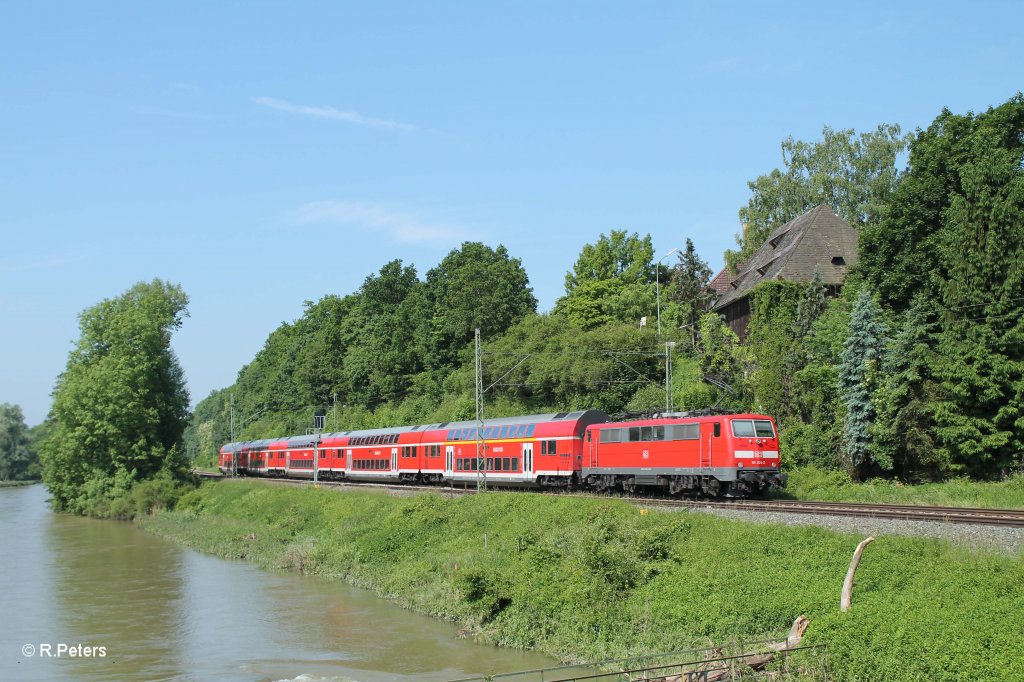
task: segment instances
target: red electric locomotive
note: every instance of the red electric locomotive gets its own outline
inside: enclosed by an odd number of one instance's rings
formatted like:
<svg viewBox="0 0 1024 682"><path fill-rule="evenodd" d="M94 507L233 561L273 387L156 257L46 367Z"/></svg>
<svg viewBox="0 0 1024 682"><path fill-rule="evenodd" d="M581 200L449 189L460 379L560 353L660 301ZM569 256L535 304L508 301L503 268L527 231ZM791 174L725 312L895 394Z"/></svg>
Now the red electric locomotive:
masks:
<svg viewBox="0 0 1024 682"><path fill-rule="evenodd" d="M748 414L693 416L678 414L653 419L595 424L588 428L584 459L580 474L583 484L598 490L620 489L632 493L639 487L661 488L671 494L680 493L735 496L744 496L785 484L786 474L780 472L778 436L774 422L769 416Z"/></svg>

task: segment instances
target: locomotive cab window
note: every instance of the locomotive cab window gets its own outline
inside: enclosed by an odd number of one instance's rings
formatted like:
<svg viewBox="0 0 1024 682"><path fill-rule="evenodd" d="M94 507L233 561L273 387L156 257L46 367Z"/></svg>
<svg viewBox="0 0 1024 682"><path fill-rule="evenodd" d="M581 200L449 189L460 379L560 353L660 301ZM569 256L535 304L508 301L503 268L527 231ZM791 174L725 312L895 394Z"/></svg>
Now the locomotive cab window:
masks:
<svg viewBox="0 0 1024 682"><path fill-rule="evenodd" d="M732 425L733 435L737 437L748 438L773 438L775 435L773 426L770 420L733 420Z"/></svg>

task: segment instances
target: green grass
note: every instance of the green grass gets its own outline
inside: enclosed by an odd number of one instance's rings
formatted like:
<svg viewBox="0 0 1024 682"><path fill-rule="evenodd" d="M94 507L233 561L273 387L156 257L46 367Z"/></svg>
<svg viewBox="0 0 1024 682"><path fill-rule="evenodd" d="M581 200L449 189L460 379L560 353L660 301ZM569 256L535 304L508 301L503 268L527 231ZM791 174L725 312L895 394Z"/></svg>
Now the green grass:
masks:
<svg viewBox="0 0 1024 682"><path fill-rule="evenodd" d="M790 472L786 488L774 495L778 497L819 501L870 502L884 503L993 508L1024 508L1024 475L1017 474L999 482L982 482L961 478L941 483L930 483L907 485L896 481L875 479L862 483L853 483L846 474L836 471L827 471L811 467L806 467Z"/></svg>
<svg viewBox="0 0 1024 682"><path fill-rule="evenodd" d="M622 501L501 493L447 499L436 493L400 498L381 493L296 489L249 482L226 481L206 484L181 498L175 510L159 512L140 521L150 531L224 557L248 560L266 568L297 570L344 579L415 610L458 623L483 642L545 651L570 662L621 657L775 634L784 631L800 613L811 617L807 643L827 643L830 672L839 680L1024 679L1024 559L975 553L934 540L882 537L868 547L857 575L852 611L838 613L839 591L853 550L861 538L815 528L748 524L705 515L640 510Z"/></svg>

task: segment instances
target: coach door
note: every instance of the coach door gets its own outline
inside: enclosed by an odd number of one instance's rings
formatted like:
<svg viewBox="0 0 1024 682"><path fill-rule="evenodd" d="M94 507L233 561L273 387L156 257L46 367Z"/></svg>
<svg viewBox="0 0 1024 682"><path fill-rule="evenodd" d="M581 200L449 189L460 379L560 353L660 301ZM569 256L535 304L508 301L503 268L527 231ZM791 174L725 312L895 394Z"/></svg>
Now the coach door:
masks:
<svg viewBox="0 0 1024 682"><path fill-rule="evenodd" d="M523 473L526 478L532 478L533 468L533 450L534 444L530 442L528 443L523 443L522 446Z"/></svg>
<svg viewBox="0 0 1024 682"><path fill-rule="evenodd" d="M398 473L398 448L391 448L391 468L393 472Z"/></svg>
<svg viewBox="0 0 1024 682"><path fill-rule="evenodd" d="M352 464L353 454L351 449L346 449L346 462L345 466L346 470L346 473L350 473L352 470Z"/></svg>
<svg viewBox="0 0 1024 682"><path fill-rule="evenodd" d="M449 445L445 447L445 473L449 478L453 475L454 446Z"/></svg>

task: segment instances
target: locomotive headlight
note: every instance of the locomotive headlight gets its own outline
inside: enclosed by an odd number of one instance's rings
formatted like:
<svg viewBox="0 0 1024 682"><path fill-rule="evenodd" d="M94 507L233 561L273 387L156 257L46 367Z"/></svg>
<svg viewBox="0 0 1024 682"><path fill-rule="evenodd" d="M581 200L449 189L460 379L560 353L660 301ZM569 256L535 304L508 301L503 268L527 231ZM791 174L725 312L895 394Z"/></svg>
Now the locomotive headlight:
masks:
<svg viewBox="0 0 1024 682"><path fill-rule="evenodd" d="M762 441L759 437L756 441L757 446L762 444Z"/></svg>

